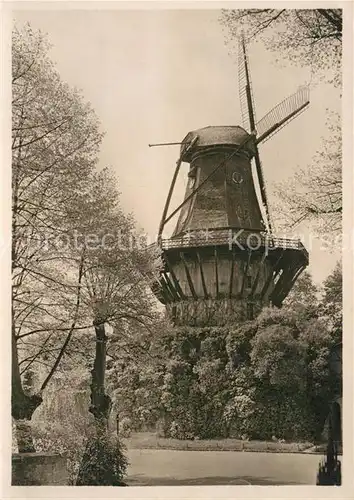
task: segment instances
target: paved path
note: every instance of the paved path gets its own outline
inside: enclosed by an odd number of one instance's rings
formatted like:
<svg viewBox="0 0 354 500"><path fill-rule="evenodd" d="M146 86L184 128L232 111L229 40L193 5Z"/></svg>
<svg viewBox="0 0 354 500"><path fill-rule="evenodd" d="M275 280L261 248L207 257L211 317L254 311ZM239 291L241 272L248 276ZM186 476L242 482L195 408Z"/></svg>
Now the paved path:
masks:
<svg viewBox="0 0 354 500"><path fill-rule="evenodd" d="M316 481L317 468L322 455L300 454L288 454L216 451L183 451L161 450L144 450L130 449L128 453L130 463L127 481L130 485L142 486L153 485L221 485L232 484L239 485L243 484L262 485L314 485Z"/></svg>

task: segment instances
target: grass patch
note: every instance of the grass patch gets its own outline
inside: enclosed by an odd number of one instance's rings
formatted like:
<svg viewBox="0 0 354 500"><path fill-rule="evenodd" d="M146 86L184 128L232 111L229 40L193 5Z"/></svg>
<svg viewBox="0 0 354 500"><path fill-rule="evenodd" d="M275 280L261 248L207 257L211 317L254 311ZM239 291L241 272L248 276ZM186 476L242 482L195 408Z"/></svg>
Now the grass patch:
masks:
<svg viewBox="0 0 354 500"><path fill-rule="evenodd" d="M182 440L166 438L161 438L152 433L134 433L131 437L123 439L128 449L159 449L201 451L233 451L256 452L291 453L300 453L313 447L313 443L287 443L260 441L246 441L234 439L210 440Z"/></svg>

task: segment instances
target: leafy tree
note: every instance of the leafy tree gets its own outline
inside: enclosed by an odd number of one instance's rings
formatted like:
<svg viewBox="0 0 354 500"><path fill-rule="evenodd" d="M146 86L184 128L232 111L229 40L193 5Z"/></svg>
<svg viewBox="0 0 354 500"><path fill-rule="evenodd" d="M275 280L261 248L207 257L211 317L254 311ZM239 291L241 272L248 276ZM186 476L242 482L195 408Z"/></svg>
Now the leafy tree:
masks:
<svg viewBox="0 0 354 500"><path fill-rule="evenodd" d="M318 290L313 281L310 272L305 270L299 277L296 281L294 285L286 299L284 305L287 307L295 308L296 309L300 306L304 307L309 307L313 311L317 308L318 304Z"/></svg>
<svg viewBox="0 0 354 500"><path fill-rule="evenodd" d="M225 368L228 362L226 350L226 336L228 333L228 328L209 328L202 331L202 340L200 346L200 357L194 366L193 371L198 377L197 382L200 393L201 407L198 436L202 438L225 437L227 434L227 427L224 420L224 412L225 406L229 398L228 381L228 375Z"/></svg>
<svg viewBox="0 0 354 500"><path fill-rule="evenodd" d="M319 292L308 273L304 271L282 308L265 308L255 320L220 328L173 327L165 322L155 326L153 336L135 327L112 336L108 345L108 379L113 401L119 414L122 431L127 432L151 429L160 422L163 435L182 439L227 437L248 437L254 439L270 439L275 436L289 440L320 440L329 405L334 390L328 366L329 353L333 342L330 325L322 316Z"/></svg>
<svg viewBox="0 0 354 500"><path fill-rule="evenodd" d="M148 430L154 430L163 410L161 402L161 396L165 367L164 359L162 355L164 348L163 344L160 340L163 333L169 326L163 317L157 317L157 321L151 327L151 332L142 325L132 325L131 329L119 334L111 336L107 349L108 360L107 365L107 384L112 396L113 409L116 413L119 424L119 433L123 435L130 435L131 431Z"/></svg>
<svg viewBox="0 0 354 500"><path fill-rule="evenodd" d="M193 369L199 357L201 339L199 336L200 330L187 327L180 328L174 328L166 332L165 339L165 371L161 397L161 401L164 408L164 422L165 434L171 437L183 439L190 439L197 435L200 406L200 393L197 382L198 376Z"/></svg>
<svg viewBox="0 0 354 500"><path fill-rule="evenodd" d="M332 272L326 279L323 286L323 295L320 306L320 313L324 320L325 320L330 332L334 343L341 342L342 340L343 303L342 280L342 269L341 262L338 261Z"/></svg>
<svg viewBox="0 0 354 500"><path fill-rule="evenodd" d="M225 435L226 424L223 418L224 408L227 401L228 393L226 386L227 382L227 375L225 371L225 366L228 361L225 345L227 330L223 328L178 327L170 329L165 333L163 355L165 366L161 396L161 406L162 426L165 435L179 439L210 438Z"/></svg>
<svg viewBox="0 0 354 500"><path fill-rule="evenodd" d="M342 9L242 9L238 10L222 10L221 23L228 30L227 39L231 45L244 30L247 41L255 40L277 55L277 61L284 59L296 64L311 67L311 84L322 79L337 87L341 87L342 63ZM276 186L277 204L274 211L277 217L277 224L284 229L296 226L302 222L307 222L321 234L341 234L342 202L342 171L341 126L339 114L331 112L328 116L328 133L323 139L323 144L307 168L299 168L292 178Z"/></svg>
<svg viewBox="0 0 354 500"><path fill-rule="evenodd" d="M311 274L305 270L298 278L289 294L283 304L282 310L278 311L281 317L286 312L289 317L291 316L299 331L301 331L308 321L318 317L319 299L319 289L313 282Z"/></svg>
<svg viewBox="0 0 354 500"><path fill-rule="evenodd" d="M106 170L97 175L92 189L94 194L92 200L83 201L83 209L93 215L90 227L94 231L90 240L85 242L85 256L82 287L83 301L95 332L96 350L92 374L90 411L94 417L96 432L92 439L89 439L78 476L78 484L83 485L117 484L121 481L122 471L116 469L117 463L111 460L112 442L108 427L108 422L112 407L112 400L106 391L105 377L107 365L107 325L111 325L113 329L112 337L127 337L136 324L149 329L155 320L155 303L148 289L149 279L155 272L154 261L154 251L140 246L133 220L119 209L118 192L114 187L114 180ZM99 207L100 217L95 216L95 210ZM107 464L102 469L102 463ZM119 445L116 452L119 454Z"/></svg>
<svg viewBox="0 0 354 500"><path fill-rule="evenodd" d="M239 325L231 327L228 335L226 339L226 349L231 367L235 369L243 365L246 365L250 363L251 342L257 331L257 325L255 321L248 321Z"/></svg>
<svg viewBox="0 0 354 500"><path fill-rule="evenodd" d="M279 201L278 213L282 214L282 218L279 222L286 227L293 227L303 222L307 222L317 231L321 234L341 234L342 222L342 163L340 115L332 113L329 118L328 123L329 136L324 139L322 147L314 157L310 166L298 170L292 178L277 185L276 190Z"/></svg>
<svg viewBox="0 0 354 500"><path fill-rule="evenodd" d="M326 322L322 318L309 320L300 334L300 339L304 344L306 351L305 360L306 364L305 375L305 386L306 404L313 416L313 420L311 436L315 441L320 441L324 425L329 412L329 404L334 394L335 387L330 373L329 364L330 349L333 344Z"/></svg>
<svg viewBox="0 0 354 500"><path fill-rule="evenodd" d="M233 355L225 369L228 380L227 388L228 390L228 399L225 405L222 418L226 429L226 433L227 437L239 438L250 437L259 438L259 424L254 416L256 408L259 404L256 395L256 383L253 371L249 364L249 360L245 363L235 364Z"/></svg>
<svg viewBox="0 0 354 500"><path fill-rule="evenodd" d="M301 310L299 302L294 302L293 308L289 305L280 310L264 309L256 321L258 328L252 342L252 349L250 355L254 378L254 399L257 403L250 423L252 432L259 437L268 439L274 436L290 439L308 439L313 437L313 430L316 424L314 414L314 408L310 400L310 391L312 396L317 395L317 390L312 382L310 363L319 355L315 345L311 350L305 331L310 321L316 329L317 319L304 315L306 308L306 301ZM326 336L320 330L319 339ZM307 277L304 281L311 284ZM260 434L260 425L263 431Z"/></svg>
<svg viewBox="0 0 354 500"><path fill-rule="evenodd" d="M95 169L101 136L97 119L90 107L83 102L78 92L72 90L63 83L47 55L48 45L44 36L27 26L22 30L14 29L13 43L13 329L12 413L15 418L19 451L34 451L32 436L28 425L36 408L42 403L43 392L61 364L69 366L68 357L87 365L91 357L87 348L88 332L95 330L96 352L92 374L90 411L94 415L95 433L88 442L79 474L79 484L120 484L126 465L120 445L109 435L107 423L112 403L105 389L107 325L113 325L115 335L124 336L133 323L147 328L154 318L153 301L147 284L154 271L154 256L141 243L131 217L124 214L119 205L119 197L115 181L106 169L98 173ZM36 384L25 382L36 367ZM38 375L43 376L44 381L38 381Z"/></svg>
<svg viewBox="0 0 354 500"><path fill-rule="evenodd" d="M49 46L46 38L27 25L22 29L14 28L12 42L12 275L12 414L17 423L17 434L19 451L35 451L28 426L34 411L42 403L42 394L62 358L73 332L80 324L81 286L83 255L71 254L70 245L65 244L75 228L68 212L79 194L87 190L96 161L102 136L97 119L90 106L84 103L79 93L62 82L47 54ZM47 372L42 381L32 394L25 390L22 380L28 370L37 366L47 367Z"/></svg>
<svg viewBox="0 0 354 500"><path fill-rule="evenodd" d="M292 391L301 388L303 379L302 375L305 367L304 351L304 347L297 339L297 330L296 328L279 324L273 324L261 329L257 333L252 343L251 362L254 370L255 376L266 380L271 385L278 387L285 387Z"/></svg>
<svg viewBox="0 0 354 500"><path fill-rule="evenodd" d="M313 67L313 75L315 79L323 78L339 87L341 83L342 31L342 9L247 9L231 10L222 10L221 23L228 31L228 39L232 41L244 30L248 40L253 39L261 41L268 49L288 59L295 64L306 65Z"/></svg>
<svg viewBox="0 0 354 500"><path fill-rule="evenodd" d="M93 421L88 415L89 397L89 379L90 373L80 357L75 355L71 346L63 361L65 368L58 369L52 378L51 382L46 391L44 400L33 416L32 430L35 447L38 452L64 453L68 460L69 484L75 485L79 466L84 452L87 439L93 432Z"/></svg>

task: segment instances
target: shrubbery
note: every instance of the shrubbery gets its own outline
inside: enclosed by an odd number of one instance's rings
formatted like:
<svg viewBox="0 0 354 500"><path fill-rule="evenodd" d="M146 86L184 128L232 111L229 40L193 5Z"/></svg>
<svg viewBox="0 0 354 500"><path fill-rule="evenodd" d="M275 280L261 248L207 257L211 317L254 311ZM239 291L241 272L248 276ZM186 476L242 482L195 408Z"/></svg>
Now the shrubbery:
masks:
<svg viewBox="0 0 354 500"><path fill-rule="evenodd" d="M69 479L70 485L75 485L78 472L82 456L84 452L86 440L86 431L82 432L82 428L77 428L72 421L68 427L67 421L62 423L56 422L50 422L42 421L32 425L34 442L37 452L45 452L58 453L63 455L67 458L68 462Z"/></svg>
<svg viewBox="0 0 354 500"><path fill-rule="evenodd" d="M122 480L127 467L127 460L124 454L124 447L114 434L114 432L109 432L107 440L99 444L95 438L95 429L93 417L88 411L90 398L89 393L89 383L86 371L82 368L69 371L53 378L52 384L46 391L43 404L35 412L32 423L32 432L36 451L43 452L57 453L66 456L68 463L69 481L70 485L76 485L80 468L84 454L89 450L92 455L92 462L98 453L102 458L102 467L94 472L99 485L106 480L108 485L114 483L118 485ZM90 467L90 461L86 461L86 469ZM85 470L85 475L90 474L90 470ZM110 480L106 473L109 468ZM106 467L108 462L111 468Z"/></svg>
<svg viewBox="0 0 354 500"><path fill-rule="evenodd" d="M76 485L95 486L125 486L123 481L128 465L128 461L124 453L125 447L115 434L107 434L99 438L89 439L85 449L83 459L81 462Z"/></svg>
<svg viewBox="0 0 354 500"><path fill-rule="evenodd" d="M73 373L68 371L63 378L54 378L51 386L47 389L43 403L34 415L32 425L34 442L37 452L49 452L62 454L67 456L70 485L75 484L79 467L85 448L87 439L94 435L93 419L88 411L89 403L89 389L87 380L83 378L84 370L80 369Z"/></svg>
<svg viewBox="0 0 354 500"><path fill-rule="evenodd" d="M330 349L338 337L338 322L329 322L317 313L321 311L315 298L310 300L304 295L303 300L291 300L281 309L264 309L256 320L220 328L205 328L189 327L167 328L150 339L145 356L139 358L125 355L123 351L117 361L112 362L107 374L108 387L113 397L114 411L118 416L120 437L129 437L132 432L157 430L159 436L181 439L209 439L226 437L257 440L284 439L288 441L319 441L328 412L328 405L333 395L333 383L329 374L328 360ZM76 369L76 376L69 375L72 386L69 390L64 381L46 394L44 404L37 410L34 420L34 435L38 450L67 453L72 484L75 482L80 460L85 450L86 438L92 437L91 426L92 422L88 412L89 386L87 375L79 375ZM123 459L122 473L126 466Z"/></svg>
<svg viewBox="0 0 354 500"><path fill-rule="evenodd" d="M309 275L305 273L282 308L265 308L256 320L223 327L183 327L167 329L157 340L159 358L163 363L163 368L153 369L150 364L135 367L134 376L129 378L134 384L124 383L119 395L127 394L129 405L120 405L120 411L135 423L135 430L142 430L142 423L157 424L159 436L183 439L206 439L230 437L267 440L276 438L291 441L320 441L333 392L333 385L329 371L328 360L330 349L338 337L339 321L328 322L320 311L331 311L330 304L322 305L329 298L340 301L342 297L332 296L327 289L321 302ZM139 395L144 394L148 405L133 405ZM142 407L146 410L147 419L143 417ZM338 267L333 273L338 278ZM340 309L337 303L333 309ZM128 383L129 377L123 380Z"/></svg>
<svg viewBox="0 0 354 500"><path fill-rule="evenodd" d="M164 407L168 426L165 432L166 436L183 439L199 438L204 439L228 437L240 438L244 436L253 439L270 439L274 437L290 440L313 440L316 416L308 394L316 390L316 387L308 385L308 373L313 363L307 355L307 344L303 339L297 338L294 330L282 325L271 325L261 329L250 339L250 333L255 331L247 324L244 331L241 326L235 331L223 329L209 329L208 333L213 340L209 345L208 352L203 352L202 346L207 340L200 341L199 356L180 358L171 353L172 359L166 364L166 373L160 401ZM327 366L316 357L316 364L321 370L323 384L328 376ZM188 330L184 329L184 343L188 338ZM195 343L196 328L193 328L191 334ZM316 352L319 357L324 355L320 347ZM200 333L202 338L206 333L203 329ZM212 350L210 344L219 346ZM214 342L215 338L219 338L219 342ZM317 397L320 390L318 386Z"/></svg>

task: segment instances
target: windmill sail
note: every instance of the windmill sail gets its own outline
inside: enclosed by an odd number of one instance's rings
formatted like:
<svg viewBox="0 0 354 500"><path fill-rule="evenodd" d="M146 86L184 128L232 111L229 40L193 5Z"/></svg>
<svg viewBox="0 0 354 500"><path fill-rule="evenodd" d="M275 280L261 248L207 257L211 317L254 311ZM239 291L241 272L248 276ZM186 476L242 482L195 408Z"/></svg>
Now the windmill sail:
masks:
<svg viewBox="0 0 354 500"><path fill-rule="evenodd" d="M265 140L301 111L307 104L306 92L296 94L279 105L260 121L257 130L246 42L242 37L239 41L239 85L243 126L210 126L191 131L186 136L181 145L181 153L163 212L157 240L161 257L161 266L152 286L154 294L166 307L166 313L173 324L190 327L221 326L236 321L253 320L265 306L273 305L280 307L300 273L309 264L308 253L299 240L279 239L272 235L265 185L257 142ZM188 180L183 201L167 216L181 162L189 164ZM171 238L162 238L162 229L178 212L179 217Z"/></svg>
<svg viewBox="0 0 354 500"><path fill-rule="evenodd" d="M256 128L255 108L250 77L248 56L244 37L242 36L239 41L239 58L238 65L239 69L238 73L239 81L239 88L241 109L242 121L244 128L249 129L252 133ZM258 181L260 189L262 205L263 205L266 217L266 223L268 231L271 232L271 225L265 185L263 173L257 145L255 143L255 152L254 157Z"/></svg>
<svg viewBox="0 0 354 500"><path fill-rule="evenodd" d="M287 98L277 105L256 124L257 136L256 143L258 144L267 140L305 109L309 103L309 87L300 87L298 91Z"/></svg>
<svg viewBox="0 0 354 500"><path fill-rule="evenodd" d="M272 227L270 217L268 204L265 185L263 174L262 166L257 146L256 145L254 158L259 185L261 194L262 203L265 211L267 228L269 233L273 232L272 231Z"/></svg>
<svg viewBox="0 0 354 500"><path fill-rule="evenodd" d="M238 69L238 73L239 93L241 109L242 124L245 129L251 132L254 131L256 119L254 102L252 89L249 72L249 64L244 37L242 36L239 40Z"/></svg>

